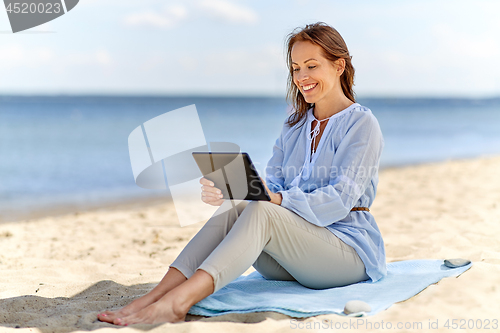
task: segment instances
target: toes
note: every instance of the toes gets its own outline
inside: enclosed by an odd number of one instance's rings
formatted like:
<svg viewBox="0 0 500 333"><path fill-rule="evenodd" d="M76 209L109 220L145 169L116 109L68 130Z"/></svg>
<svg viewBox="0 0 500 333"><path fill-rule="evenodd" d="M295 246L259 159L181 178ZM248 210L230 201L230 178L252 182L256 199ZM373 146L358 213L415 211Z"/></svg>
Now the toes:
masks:
<svg viewBox="0 0 500 333"><path fill-rule="evenodd" d="M98 316L102 316L104 317L112 315L116 312L113 311L106 311L99 313Z"/></svg>
<svg viewBox="0 0 500 333"><path fill-rule="evenodd" d="M106 322L110 322L111 319L109 317L106 313L101 313L97 315L97 319L100 321Z"/></svg>
<svg viewBox="0 0 500 333"><path fill-rule="evenodd" d="M113 321L116 317L116 316L115 312L110 311L106 311L101 313L100 312L97 316L97 319L104 322L113 323Z"/></svg>
<svg viewBox="0 0 500 333"><path fill-rule="evenodd" d="M132 315L130 316L129 316L121 318L117 318L114 320L114 324L117 325L122 326L126 326L134 324L140 322L134 317L136 316Z"/></svg>
<svg viewBox="0 0 500 333"><path fill-rule="evenodd" d="M121 326L127 326L128 324L127 320L125 320L126 316L125 318L117 318L113 320L113 324Z"/></svg>

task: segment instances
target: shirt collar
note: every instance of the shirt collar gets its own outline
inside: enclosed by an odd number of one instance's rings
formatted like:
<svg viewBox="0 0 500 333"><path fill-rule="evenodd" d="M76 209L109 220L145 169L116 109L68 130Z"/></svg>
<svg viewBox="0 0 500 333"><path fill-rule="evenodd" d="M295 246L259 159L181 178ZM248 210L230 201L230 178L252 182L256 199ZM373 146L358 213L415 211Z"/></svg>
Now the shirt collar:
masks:
<svg viewBox="0 0 500 333"><path fill-rule="evenodd" d="M354 108L361 105L358 103L354 103L348 107L347 108L340 111L330 117L329 118L329 119L333 119L338 117L344 115ZM314 107L312 107L308 109L307 114L307 119L310 123L311 122L316 119L313 113Z"/></svg>

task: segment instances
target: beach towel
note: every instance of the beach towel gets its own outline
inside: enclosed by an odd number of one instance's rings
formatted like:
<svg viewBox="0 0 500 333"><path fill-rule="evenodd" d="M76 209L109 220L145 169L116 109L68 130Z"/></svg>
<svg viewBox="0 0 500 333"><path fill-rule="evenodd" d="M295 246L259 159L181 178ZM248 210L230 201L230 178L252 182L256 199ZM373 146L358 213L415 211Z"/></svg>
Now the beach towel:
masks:
<svg viewBox="0 0 500 333"><path fill-rule="evenodd" d="M444 260L408 260L387 263L387 276L376 282L363 281L358 283L342 287L318 290L308 288L295 281L289 281L267 280L257 271L239 277L221 289L192 306L188 313L193 315L210 316L218 316L231 313L245 313L271 311L282 313L291 317L300 318L310 317L325 314L337 314L345 316L344 307L347 302L353 300L359 300L365 302L371 307L371 311L353 314L357 316L373 315L388 308L394 303L406 300L417 294L430 285L436 283L446 277L458 276L470 268L473 263L457 268L450 268L444 265Z"/></svg>

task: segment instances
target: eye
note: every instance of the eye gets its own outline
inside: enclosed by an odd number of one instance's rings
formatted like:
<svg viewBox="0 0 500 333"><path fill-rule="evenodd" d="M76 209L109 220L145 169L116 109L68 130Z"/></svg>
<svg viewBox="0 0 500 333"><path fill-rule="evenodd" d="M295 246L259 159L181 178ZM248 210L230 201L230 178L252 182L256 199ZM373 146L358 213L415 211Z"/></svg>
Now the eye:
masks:
<svg viewBox="0 0 500 333"><path fill-rule="evenodd" d="M292 68L292 72L295 72L299 70L299 68Z"/></svg>
<svg viewBox="0 0 500 333"><path fill-rule="evenodd" d="M308 66L309 69L313 69L317 67L315 66Z"/></svg>

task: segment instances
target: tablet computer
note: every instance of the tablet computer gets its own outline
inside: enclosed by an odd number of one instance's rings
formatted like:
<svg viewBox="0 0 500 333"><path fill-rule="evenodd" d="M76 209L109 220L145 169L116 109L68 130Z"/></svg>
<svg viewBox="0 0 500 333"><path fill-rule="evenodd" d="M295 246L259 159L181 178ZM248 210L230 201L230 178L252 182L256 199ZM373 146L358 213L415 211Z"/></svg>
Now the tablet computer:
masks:
<svg viewBox="0 0 500 333"><path fill-rule="evenodd" d="M270 201L271 199L264 186L260 178L256 169L247 153L217 152L193 152L192 154L201 172L205 178L213 182L215 187L221 190L224 199L263 201Z"/></svg>

